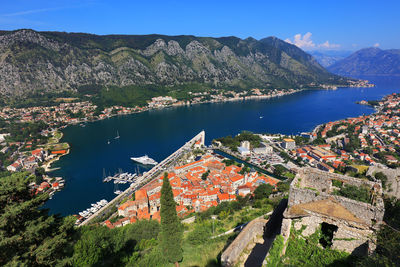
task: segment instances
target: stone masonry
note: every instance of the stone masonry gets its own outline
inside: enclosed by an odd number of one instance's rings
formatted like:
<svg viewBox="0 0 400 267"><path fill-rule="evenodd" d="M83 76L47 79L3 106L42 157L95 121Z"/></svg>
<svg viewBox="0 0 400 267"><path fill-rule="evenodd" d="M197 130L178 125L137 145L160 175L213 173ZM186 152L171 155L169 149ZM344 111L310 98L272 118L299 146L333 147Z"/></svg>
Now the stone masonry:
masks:
<svg viewBox="0 0 400 267"><path fill-rule="evenodd" d="M263 236L264 232L264 228L268 221L264 219L255 219L248 224L228 247L221 256L221 265L225 267L230 267L235 266L240 256L243 251L248 245L250 243L255 240L259 236Z"/></svg>
<svg viewBox="0 0 400 267"><path fill-rule="evenodd" d="M373 182L351 177L326 172L312 168L303 168L298 173L290 185L290 189L288 202L288 206L284 214L285 219L292 219L296 229L306 226L301 235L306 236L313 234L323 223L336 226L337 230L334 233L332 241L332 248L360 255L373 251L375 248L371 241L372 235L378 228L383 219L384 211L384 205L382 197L382 187L380 182ZM353 185L359 187L363 185L370 188L371 196L370 202L366 203L354 200L333 194L334 190L339 189L332 184L333 180L339 181L345 184Z"/></svg>

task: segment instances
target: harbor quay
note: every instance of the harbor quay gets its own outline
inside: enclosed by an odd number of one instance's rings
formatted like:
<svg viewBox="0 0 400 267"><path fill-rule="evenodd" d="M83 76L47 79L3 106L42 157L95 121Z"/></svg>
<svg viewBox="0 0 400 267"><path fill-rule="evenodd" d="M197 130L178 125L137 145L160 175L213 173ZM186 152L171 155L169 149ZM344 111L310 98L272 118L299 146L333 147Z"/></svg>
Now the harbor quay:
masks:
<svg viewBox="0 0 400 267"><path fill-rule="evenodd" d="M142 175L137 177L133 183L124 191L94 213L86 218L86 219L81 216L77 216L77 225L79 226L88 224L98 217L103 216L109 212L114 207L119 205L123 199L129 196L162 173L168 169L170 165L173 165L176 161L183 153L188 151L196 144L204 147L205 133L206 132L202 131L194 137L177 150L155 166L150 170Z"/></svg>

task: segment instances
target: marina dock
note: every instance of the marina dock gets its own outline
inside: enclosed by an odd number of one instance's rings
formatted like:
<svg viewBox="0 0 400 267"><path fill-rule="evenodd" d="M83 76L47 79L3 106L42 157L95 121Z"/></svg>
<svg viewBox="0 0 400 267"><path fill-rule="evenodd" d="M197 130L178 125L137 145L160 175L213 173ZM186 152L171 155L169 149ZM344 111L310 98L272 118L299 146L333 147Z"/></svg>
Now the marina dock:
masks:
<svg viewBox="0 0 400 267"><path fill-rule="evenodd" d="M137 177L131 185L123 192L117 196L112 200L102 207L97 211L91 215L86 218L79 226L88 224L95 218L100 215L104 215L114 206L118 206L121 201L139 189L152 180L156 178L172 164L185 152L191 150L192 146L200 139L204 145L205 133L206 132L202 131L181 147L150 170L142 175Z"/></svg>
<svg viewBox="0 0 400 267"><path fill-rule="evenodd" d="M112 176L108 176L103 178L103 182L110 182L113 180L114 180L114 184L119 184L132 183L137 175L136 173L131 174L133 173L123 172L125 173L118 173Z"/></svg>

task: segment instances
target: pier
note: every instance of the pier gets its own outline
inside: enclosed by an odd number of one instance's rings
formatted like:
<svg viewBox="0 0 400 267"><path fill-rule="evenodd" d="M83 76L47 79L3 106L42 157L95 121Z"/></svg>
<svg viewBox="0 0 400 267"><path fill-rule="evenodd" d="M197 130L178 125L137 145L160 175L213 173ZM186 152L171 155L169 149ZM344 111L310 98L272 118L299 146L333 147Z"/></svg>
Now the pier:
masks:
<svg viewBox="0 0 400 267"><path fill-rule="evenodd" d="M125 173L120 172L112 176L105 177L103 180L103 182L109 182L113 180L114 180L114 184L124 184L128 182L132 183L135 178L137 175L136 173L132 173L124 172Z"/></svg>
<svg viewBox="0 0 400 267"><path fill-rule="evenodd" d="M156 178L164 171L166 171L170 164L174 163L182 154L190 150L195 143L199 140L203 146L205 139L205 134L204 130L187 142L181 147L147 172L143 173L143 175L138 177L127 189L112 200L106 205L90 216L84 221L78 226L80 226L89 224L91 221L100 215L106 214L108 210L114 206L117 206L122 200L141 188L146 184Z"/></svg>

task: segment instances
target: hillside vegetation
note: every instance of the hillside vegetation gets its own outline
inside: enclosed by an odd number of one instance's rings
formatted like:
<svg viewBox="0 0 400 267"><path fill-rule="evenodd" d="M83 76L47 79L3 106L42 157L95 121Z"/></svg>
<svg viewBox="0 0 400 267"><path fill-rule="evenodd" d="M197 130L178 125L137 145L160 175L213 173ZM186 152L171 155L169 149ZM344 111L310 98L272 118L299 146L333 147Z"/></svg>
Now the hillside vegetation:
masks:
<svg viewBox="0 0 400 267"><path fill-rule="evenodd" d="M50 32L37 32L32 30L0 31L0 95L8 97L29 97L51 93L55 94L63 92L84 92L88 94L103 95L112 94L115 88L121 89L120 98L134 94L140 99L175 91L174 92L194 90L200 87L203 91L208 88L244 90L254 88L268 89L273 88L293 88L316 87L322 84L345 85L347 80L328 72L316 62L314 58L295 46L273 37L256 40L252 38L242 39L235 37L212 38L208 37L152 35L109 35L103 36L78 33Z"/></svg>

